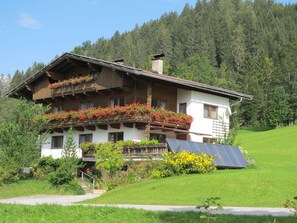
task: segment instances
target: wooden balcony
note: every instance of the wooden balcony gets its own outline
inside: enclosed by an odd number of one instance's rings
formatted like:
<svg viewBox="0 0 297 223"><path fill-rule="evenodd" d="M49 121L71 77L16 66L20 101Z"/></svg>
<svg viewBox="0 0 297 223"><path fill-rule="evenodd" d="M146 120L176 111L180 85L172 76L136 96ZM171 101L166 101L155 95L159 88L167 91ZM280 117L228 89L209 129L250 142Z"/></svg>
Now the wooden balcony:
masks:
<svg viewBox="0 0 297 223"><path fill-rule="evenodd" d="M48 120L48 124L44 128L49 130L62 129L66 129L72 126L78 130L81 129L96 130L96 125L99 129L103 129L107 130L108 125L114 128L120 129L121 125L132 128L144 129L148 125L169 130L188 130L191 124L192 118L187 115L168 111L152 109L145 105L134 104L121 107L109 108L96 108L80 111L59 112L45 115L44 119Z"/></svg>
<svg viewBox="0 0 297 223"><path fill-rule="evenodd" d="M122 152L125 157L127 160L132 158L134 160L139 160L151 158L154 159L161 159L163 153L167 153L168 151L167 145L164 143L157 143L159 144L149 145L139 145L127 146L123 147L123 151ZM96 158L94 157L95 149L91 148L91 149L82 152L82 160L85 161L95 162Z"/></svg>
<svg viewBox="0 0 297 223"><path fill-rule="evenodd" d="M98 86L94 80L91 81L78 84L65 86L61 86L57 88L51 89L51 91L52 97L56 97L63 96L79 94L84 93L90 92L94 91L99 90Z"/></svg>

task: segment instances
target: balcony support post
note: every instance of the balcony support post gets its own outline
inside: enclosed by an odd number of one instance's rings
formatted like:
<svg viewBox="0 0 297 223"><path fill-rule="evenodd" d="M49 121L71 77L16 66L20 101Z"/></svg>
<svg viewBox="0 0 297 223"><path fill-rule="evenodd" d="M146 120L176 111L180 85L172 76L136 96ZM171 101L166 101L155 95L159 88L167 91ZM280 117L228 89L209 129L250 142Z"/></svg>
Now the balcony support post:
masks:
<svg viewBox="0 0 297 223"><path fill-rule="evenodd" d="M150 81L147 86L147 105L150 109L151 108L152 100L152 84ZM151 120L149 120L149 122L146 126L145 132L146 138L147 139L149 140L150 138L150 124ZM151 115L150 116L151 118Z"/></svg>

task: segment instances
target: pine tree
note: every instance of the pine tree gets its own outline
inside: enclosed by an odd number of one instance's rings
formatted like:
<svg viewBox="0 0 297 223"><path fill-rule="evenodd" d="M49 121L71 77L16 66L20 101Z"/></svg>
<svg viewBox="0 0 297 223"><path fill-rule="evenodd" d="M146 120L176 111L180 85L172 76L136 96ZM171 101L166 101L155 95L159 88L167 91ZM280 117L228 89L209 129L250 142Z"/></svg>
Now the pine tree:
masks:
<svg viewBox="0 0 297 223"><path fill-rule="evenodd" d="M77 146L73 136L72 126L68 131L65 144L64 147L62 151L62 157L66 159L71 159L76 160L77 157L76 152Z"/></svg>

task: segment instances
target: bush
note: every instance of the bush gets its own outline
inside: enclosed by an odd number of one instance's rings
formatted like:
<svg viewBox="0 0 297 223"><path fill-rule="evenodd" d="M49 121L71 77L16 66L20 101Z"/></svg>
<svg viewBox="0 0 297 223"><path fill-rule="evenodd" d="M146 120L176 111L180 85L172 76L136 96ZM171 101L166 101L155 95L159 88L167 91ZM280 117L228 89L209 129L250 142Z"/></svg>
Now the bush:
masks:
<svg viewBox="0 0 297 223"><path fill-rule="evenodd" d="M37 168L33 168L32 173L34 178L38 180L42 180L46 178L46 175L44 169L39 167L35 167Z"/></svg>
<svg viewBox="0 0 297 223"><path fill-rule="evenodd" d="M214 158L205 154L201 154L201 155L194 153L192 153L187 151L177 152L173 151L171 152L162 154L164 158L163 162L177 175L183 174L200 173L205 173L213 171L216 169L213 162Z"/></svg>
<svg viewBox="0 0 297 223"><path fill-rule="evenodd" d="M16 166L12 165L6 166L2 165L4 166L0 166L0 186L3 183L12 183L18 181L20 178L19 171Z"/></svg>
<svg viewBox="0 0 297 223"><path fill-rule="evenodd" d="M83 190L78 182L74 180L71 181L67 183L68 184L63 185L63 187L65 191L69 191L74 192L74 194L78 195L82 195L85 194L85 191Z"/></svg>
<svg viewBox="0 0 297 223"><path fill-rule="evenodd" d="M37 164L33 167L32 172L34 178L39 180L43 179L47 179L49 174L56 171L60 166L61 164L61 159L55 159L51 157L44 157L40 158Z"/></svg>
<svg viewBox="0 0 297 223"><path fill-rule="evenodd" d="M63 185L68 183L74 179L73 172L72 174L69 170L69 167L66 165L61 165L55 172L51 172L48 176L49 176L49 182L53 184L54 186L58 186Z"/></svg>

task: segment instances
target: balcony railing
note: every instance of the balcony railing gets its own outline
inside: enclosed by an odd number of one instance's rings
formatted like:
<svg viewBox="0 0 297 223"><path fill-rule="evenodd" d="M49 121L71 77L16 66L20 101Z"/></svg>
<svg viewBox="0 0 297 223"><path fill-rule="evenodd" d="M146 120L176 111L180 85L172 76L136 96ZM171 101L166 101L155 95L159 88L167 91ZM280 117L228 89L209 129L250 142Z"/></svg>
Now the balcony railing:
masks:
<svg viewBox="0 0 297 223"><path fill-rule="evenodd" d="M47 124L46 129L50 129L68 127L73 126L106 125L126 123L142 123L169 128L172 128L188 130L190 127L192 121L192 117L188 115L180 113L152 108L142 104L131 104L126 106L111 108L112 107L102 108L93 108L84 110L52 113L44 115L44 119L48 121L48 126Z"/></svg>
<svg viewBox="0 0 297 223"><path fill-rule="evenodd" d="M161 158L163 153L167 153L168 149L165 143L157 143L159 144L149 145L140 145L124 146L123 149L122 154L128 158L136 159L149 158ZM96 160L94 155L95 153L95 149L93 148L88 149L90 150L82 151L82 156L83 160L95 161Z"/></svg>
<svg viewBox="0 0 297 223"><path fill-rule="evenodd" d="M60 86L56 88L51 88L51 92L53 97L68 95L72 95L75 94L88 92L97 90L96 87L97 86L95 80L92 80L88 82L85 82L73 85Z"/></svg>

